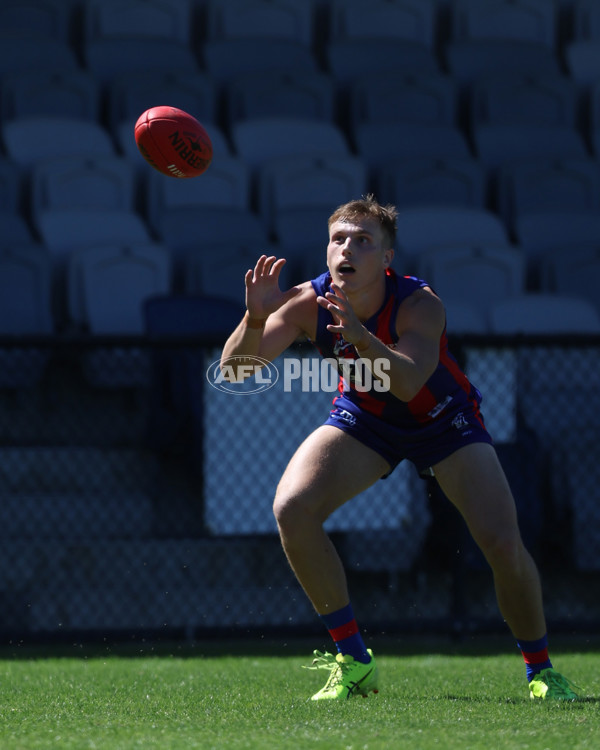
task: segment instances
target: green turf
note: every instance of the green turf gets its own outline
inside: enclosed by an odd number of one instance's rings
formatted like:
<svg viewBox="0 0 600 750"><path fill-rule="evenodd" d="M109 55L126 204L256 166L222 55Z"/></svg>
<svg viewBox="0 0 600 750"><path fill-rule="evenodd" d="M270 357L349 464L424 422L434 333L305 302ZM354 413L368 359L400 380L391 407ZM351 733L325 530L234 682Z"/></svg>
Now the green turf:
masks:
<svg viewBox="0 0 600 750"><path fill-rule="evenodd" d="M216 654L198 646L182 655L179 647L170 655L147 652L134 654L111 651L47 658L34 654L0 655L0 747L4 750L33 750L49 748L86 748L102 750L149 749L288 750L373 750L462 748L555 750L600 747L600 651L571 649L553 654L556 667L582 686L583 701L573 704L551 704L529 701L519 652L480 653L466 649L396 654L385 648L380 653L381 690L378 695L337 703L312 703L306 699L324 683L324 675L300 669L309 657L285 648L259 651L254 655L227 655L227 648Z"/></svg>

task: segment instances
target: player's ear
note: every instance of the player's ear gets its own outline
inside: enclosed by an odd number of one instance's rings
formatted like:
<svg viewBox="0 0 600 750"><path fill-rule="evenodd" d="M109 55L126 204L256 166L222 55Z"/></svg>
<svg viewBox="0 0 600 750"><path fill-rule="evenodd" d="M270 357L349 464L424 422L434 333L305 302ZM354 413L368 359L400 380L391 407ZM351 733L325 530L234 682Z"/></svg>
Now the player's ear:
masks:
<svg viewBox="0 0 600 750"><path fill-rule="evenodd" d="M390 248L384 252L384 268L388 269L393 260L394 256L394 248Z"/></svg>

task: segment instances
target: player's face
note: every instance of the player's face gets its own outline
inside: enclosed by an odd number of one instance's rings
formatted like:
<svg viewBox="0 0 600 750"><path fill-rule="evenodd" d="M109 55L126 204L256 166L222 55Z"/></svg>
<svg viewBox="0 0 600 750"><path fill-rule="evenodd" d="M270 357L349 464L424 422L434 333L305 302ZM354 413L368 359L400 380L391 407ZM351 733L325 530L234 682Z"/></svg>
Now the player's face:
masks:
<svg viewBox="0 0 600 750"><path fill-rule="evenodd" d="M338 221L331 224L327 252L327 263L334 283L349 291L360 288L374 281L380 283L384 271L390 264L393 257L393 250L385 247L382 229L377 221L371 217L349 221Z"/></svg>

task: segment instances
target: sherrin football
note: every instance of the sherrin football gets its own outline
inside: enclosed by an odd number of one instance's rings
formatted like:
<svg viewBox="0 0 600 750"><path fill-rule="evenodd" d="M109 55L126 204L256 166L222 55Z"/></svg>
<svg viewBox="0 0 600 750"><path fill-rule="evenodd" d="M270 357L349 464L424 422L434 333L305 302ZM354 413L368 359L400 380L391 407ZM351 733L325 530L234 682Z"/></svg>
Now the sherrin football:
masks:
<svg viewBox="0 0 600 750"><path fill-rule="evenodd" d="M168 106L157 106L147 110L137 119L134 132L136 144L142 155L151 166L166 175L178 178L190 178L201 175L210 165L212 158L212 144L209 136L205 129L194 117L182 110Z"/></svg>

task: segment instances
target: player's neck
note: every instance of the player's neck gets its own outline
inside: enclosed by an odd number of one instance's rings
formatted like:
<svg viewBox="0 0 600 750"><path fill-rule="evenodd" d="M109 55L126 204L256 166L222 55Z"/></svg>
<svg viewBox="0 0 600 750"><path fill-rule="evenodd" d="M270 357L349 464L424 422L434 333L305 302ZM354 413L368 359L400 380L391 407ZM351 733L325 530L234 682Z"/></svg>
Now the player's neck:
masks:
<svg viewBox="0 0 600 750"><path fill-rule="evenodd" d="M384 275L381 279L366 287L360 289L347 291L348 298L357 316L362 322L366 321L379 311L385 301L386 284Z"/></svg>

